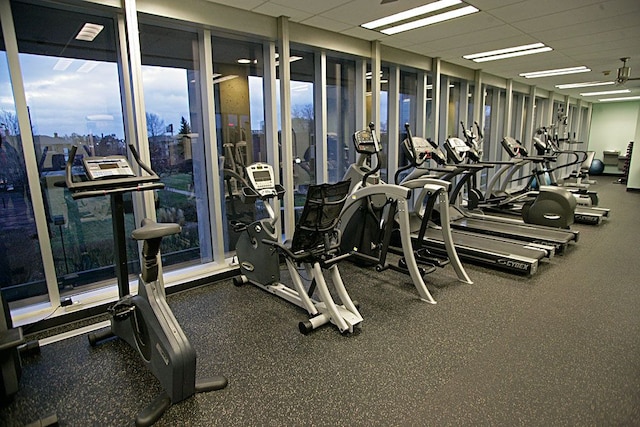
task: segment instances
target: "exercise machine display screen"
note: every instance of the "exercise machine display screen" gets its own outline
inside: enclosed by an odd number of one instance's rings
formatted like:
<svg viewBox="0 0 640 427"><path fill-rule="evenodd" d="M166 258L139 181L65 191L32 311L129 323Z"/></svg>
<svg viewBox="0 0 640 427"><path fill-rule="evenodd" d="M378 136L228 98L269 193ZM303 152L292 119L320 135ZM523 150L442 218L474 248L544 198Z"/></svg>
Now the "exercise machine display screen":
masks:
<svg viewBox="0 0 640 427"><path fill-rule="evenodd" d="M263 163L255 163L246 167L247 176L253 188L262 196L273 195L277 194L275 188L275 182L272 168L269 164Z"/></svg>
<svg viewBox="0 0 640 427"><path fill-rule="evenodd" d="M128 161L125 156L108 156L106 157L90 157L83 159L83 161L88 178L92 180L113 178L135 176L135 175Z"/></svg>
<svg viewBox="0 0 640 427"><path fill-rule="evenodd" d="M366 129L354 133L353 138L356 150L358 153L369 154L373 154L381 151L379 145L375 139L372 130Z"/></svg>

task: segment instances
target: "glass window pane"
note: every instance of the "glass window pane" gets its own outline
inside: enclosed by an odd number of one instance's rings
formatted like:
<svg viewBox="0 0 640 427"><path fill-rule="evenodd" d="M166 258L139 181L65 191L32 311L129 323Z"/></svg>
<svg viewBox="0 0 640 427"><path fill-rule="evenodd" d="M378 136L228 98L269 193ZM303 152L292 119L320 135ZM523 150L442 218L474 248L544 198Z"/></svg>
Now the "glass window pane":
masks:
<svg viewBox="0 0 640 427"><path fill-rule="evenodd" d="M263 44L213 37L212 48L214 79L213 83L216 113L216 125L218 152L221 158L221 178L223 182L225 201L223 205L225 252L234 251L239 234L233 231L231 221L251 222L255 219L256 209L253 203L243 204L240 196L242 187L246 184L243 167L257 161L268 162L265 128L263 81Z"/></svg>
<svg viewBox="0 0 640 427"><path fill-rule="evenodd" d="M46 295L47 290L34 216L34 212L26 174L26 167L12 90L2 32L0 30L0 208L2 213L0 220L0 284L3 295L8 301L12 301L29 297Z"/></svg>
<svg viewBox="0 0 640 427"><path fill-rule="evenodd" d="M74 201L66 189L55 184L64 182L64 167L70 148L74 145L79 146L79 156L122 154L126 152L120 94L116 49L115 23L113 19L88 12L74 12L16 2L12 2L20 58L40 177L56 272L63 295L103 280L111 286L114 278L112 225L109 197L99 197ZM76 36L85 23L95 24L99 30L95 38L81 40ZM133 242L128 249L128 257L132 272L137 266L137 247ZM127 229L133 228L133 216L128 208L126 218Z"/></svg>
<svg viewBox="0 0 640 427"><path fill-rule="evenodd" d="M355 162L355 151L351 142L353 133L356 131L355 126L355 61L336 58L327 58L327 132L328 176L329 182L333 183L342 179L350 165Z"/></svg>
<svg viewBox="0 0 640 427"><path fill-rule="evenodd" d="M388 133L387 129L388 119L388 100L389 74L390 70L388 66L382 66L380 76L380 95L379 99L380 105L380 127L376 131L382 146L382 152L380 153L381 163L380 175L382 180L386 182L387 178L388 139ZM372 73L371 62L367 62L367 75L366 80L367 90L367 111L366 115L368 124L372 121L372 107L371 103L372 97L371 95L372 91Z"/></svg>
<svg viewBox="0 0 640 427"><path fill-rule="evenodd" d="M306 197L308 186L316 182L315 163L316 154L315 127L314 81L314 57L313 53L292 50L290 55L291 77L291 112L293 140L293 154L294 164L292 165L294 174L294 203L296 207L302 207Z"/></svg>
<svg viewBox="0 0 640 427"><path fill-rule="evenodd" d="M401 70L400 75L399 104L399 117L398 141L401 142L407 137L405 126L408 123L412 132L416 136L425 137L425 135L417 135L416 130L418 82L418 78L417 73ZM404 165L408 163L405 152L398 146L399 165ZM399 175L401 181L408 172L408 171Z"/></svg>
<svg viewBox="0 0 640 427"><path fill-rule="evenodd" d="M163 266L181 266L211 262L213 258L212 254L211 231L207 189L205 152L199 84L199 69L197 65L198 42L196 33L140 23L140 37L142 60L142 75L151 166L160 176L165 188L156 192L156 212L158 221L179 223L182 227L181 234L162 239Z"/></svg>

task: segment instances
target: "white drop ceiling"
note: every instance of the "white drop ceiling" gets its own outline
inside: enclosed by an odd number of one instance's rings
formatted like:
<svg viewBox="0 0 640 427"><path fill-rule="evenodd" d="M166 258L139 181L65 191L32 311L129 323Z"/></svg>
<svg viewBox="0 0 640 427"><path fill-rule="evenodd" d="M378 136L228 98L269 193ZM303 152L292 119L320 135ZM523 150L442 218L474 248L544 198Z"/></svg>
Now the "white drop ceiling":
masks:
<svg viewBox="0 0 640 427"><path fill-rule="evenodd" d="M614 80L623 57L631 57L626 66L631 67L631 78L640 77L640 0L465 0L481 12L452 20L390 36L362 28L360 24L431 2L426 0L400 0L384 4L377 0L208 0L214 2L274 17L288 16L291 21L328 30L366 40L380 40L381 44L433 57L439 57L444 61L474 69L481 69L488 73L578 98L585 89L561 90L554 88L554 84ZM533 43L540 42L553 48L551 52L478 64L462 58L462 55ZM519 78L519 73L577 66L586 65L592 72L571 75L531 79ZM631 95L640 95L640 80L628 80L623 87L633 90ZM595 101L593 97L584 99Z"/></svg>

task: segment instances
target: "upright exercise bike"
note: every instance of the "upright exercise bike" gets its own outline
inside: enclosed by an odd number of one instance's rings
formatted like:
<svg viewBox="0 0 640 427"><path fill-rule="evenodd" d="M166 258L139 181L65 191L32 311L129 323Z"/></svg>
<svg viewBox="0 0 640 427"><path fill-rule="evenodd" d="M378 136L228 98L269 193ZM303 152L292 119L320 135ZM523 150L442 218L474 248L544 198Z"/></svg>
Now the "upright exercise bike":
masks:
<svg viewBox="0 0 640 427"><path fill-rule="evenodd" d="M141 268L137 295L130 295L127 270L123 194L128 192L153 190L165 187L157 175L141 161L134 147L130 145L131 152L137 164L147 175L136 174L124 156L93 157L83 159L87 181L74 181L72 171L77 147L73 147L66 165L66 183L74 199L110 195L115 248L115 262L120 298L109 310L111 327L89 335L89 342L93 346L114 336L121 338L137 351L145 364L160 382L164 390L157 398L136 416L136 425L147 426L157 421L171 404L177 403L190 397L196 393L221 389L227 386L227 379L221 376L214 377L207 381L196 382L196 354L167 303L164 286L159 277L159 253L162 237L179 233L182 228L176 223L156 223L149 219L143 219L141 227L133 231L132 238L143 242Z"/></svg>
<svg viewBox="0 0 640 427"><path fill-rule="evenodd" d="M339 253L340 234L337 228L339 216L348 194L349 182L343 181L333 184L310 185L304 207L291 241L282 243L276 226L280 219L271 203L284 195L285 191L281 185L275 184L273 168L267 163L254 163L246 167L246 177L251 186L243 187L242 194L246 203L263 203L268 216L250 223L236 221L232 223L235 231L241 233L236 246L241 275L233 279L235 284L251 283L308 311L309 319L299 323L299 330L305 334L329 322L335 325L341 333L351 333L363 320L356 306L345 289L336 263L351 255ZM294 288L280 282L280 254L284 257ZM323 274L325 270L329 273L336 292L343 304L339 305L334 302ZM310 280L305 284L297 266L302 266Z"/></svg>

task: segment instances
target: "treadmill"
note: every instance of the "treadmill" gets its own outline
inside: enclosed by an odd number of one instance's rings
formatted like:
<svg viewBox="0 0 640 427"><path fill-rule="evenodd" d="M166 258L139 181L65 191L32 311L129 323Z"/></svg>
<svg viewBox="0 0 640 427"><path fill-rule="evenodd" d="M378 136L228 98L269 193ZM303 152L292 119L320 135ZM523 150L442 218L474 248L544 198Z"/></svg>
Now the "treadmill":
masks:
<svg viewBox="0 0 640 427"><path fill-rule="evenodd" d="M556 247L532 242L527 242L474 233L468 231L450 230L457 253L462 260L482 264L509 272L530 275L535 274L542 259L554 257ZM418 190L423 188L422 181L424 177L416 176L422 173L425 169L419 170L420 166L427 160L433 158L434 154L444 156L440 149L435 149L431 143L419 137L412 138L408 126L405 125L408 136L402 143L405 153L410 161L409 165L400 168L396 174L396 180L402 171L414 169L399 185ZM425 203L435 203L434 197L426 197L422 191L422 199L416 200L414 212L410 216L412 234L412 239L435 254L443 256L446 252L445 243L437 226L428 218L420 214L428 209L422 209ZM428 169L436 172L443 169Z"/></svg>
<svg viewBox="0 0 640 427"><path fill-rule="evenodd" d="M554 246L557 253L563 253L571 242L578 242L580 232L567 229L562 229L531 224L519 220L470 212L455 205L458 196L462 189L475 175L479 168L492 167L494 163L485 164L481 163L471 164L464 164L465 159L479 162L479 156L475 150L459 138L448 138L444 145L450 160L457 165L443 178L452 181L455 176L460 177L451 195L450 215L452 228L475 232L484 234L546 245Z"/></svg>

